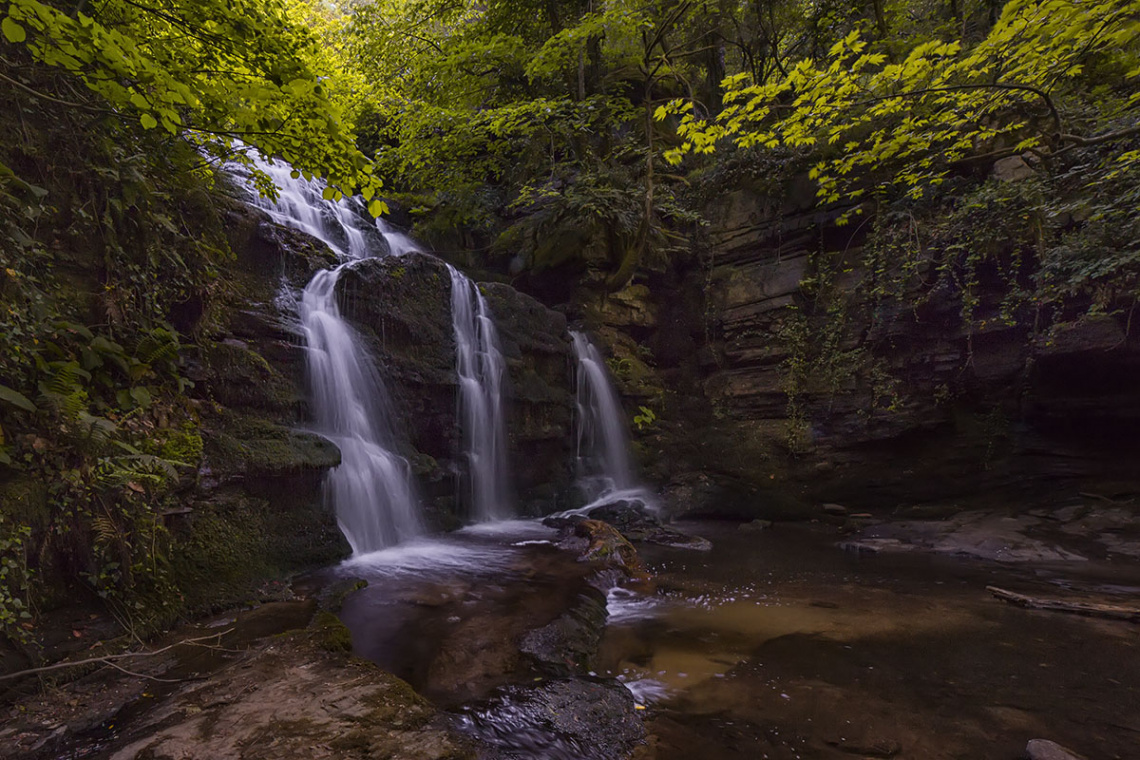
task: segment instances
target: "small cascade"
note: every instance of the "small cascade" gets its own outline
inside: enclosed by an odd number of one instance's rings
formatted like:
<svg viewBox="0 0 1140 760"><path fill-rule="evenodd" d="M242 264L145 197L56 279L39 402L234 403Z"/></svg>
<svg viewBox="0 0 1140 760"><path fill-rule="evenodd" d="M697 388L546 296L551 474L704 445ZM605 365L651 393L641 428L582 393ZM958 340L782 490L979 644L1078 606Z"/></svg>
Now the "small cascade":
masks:
<svg viewBox="0 0 1140 760"><path fill-rule="evenodd" d="M383 548L425 533L410 464L398 454L388 393L360 338L340 314L334 289L343 269L355 260L404 250L404 236L366 227L361 209L354 209L350 200L335 202L322 199L320 184L291 178L289 166L263 163L257 167L268 174L281 190L277 203L258 197L253 203L267 211L276 222L302 230L325 242L345 262L333 269L316 272L303 291L298 310L307 347L308 370L313 396L314 430L333 441L341 450L342 464L328 474L324 485L342 530L356 556Z"/></svg>
<svg viewBox="0 0 1140 760"><path fill-rule="evenodd" d="M382 219L377 218L376 221L376 226L382 235L387 244L391 254L398 256L413 252L418 252L422 251L412 238L405 234L393 228Z"/></svg>
<svg viewBox="0 0 1140 760"><path fill-rule="evenodd" d="M576 382L578 459L580 476L579 485L588 503L585 510L603 503L624 499L638 502L655 509L655 500L634 476L629 455L629 444L626 432L625 417L601 354L584 333L570 331L577 362Z"/></svg>
<svg viewBox="0 0 1140 760"><path fill-rule="evenodd" d="M323 183L292 178L292 167L282 162L272 164L256 159L257 168L271 178L279 190L277 201L252 193L251 204L265 211L278 224L298 229L322 241L343 259L359 259L386 253L383 236L369 221L364 207L355 199L348 198L335 203L322 197ZM241 168L236 168L235 173L242 174Z"/></svg>
<svg viewBox="0 0 1140 760"><path fill-rule="evenodd" d="M502 519L511 515L512 509L509 487L505 422L502 393L506 370L492 316L484 298L475 283L448 264L452 282L451 299L453 325L457 348L457 363L459 387L459 417L462 428L463 454L468 464L465 493L471 516L478 522Z"/></svg>

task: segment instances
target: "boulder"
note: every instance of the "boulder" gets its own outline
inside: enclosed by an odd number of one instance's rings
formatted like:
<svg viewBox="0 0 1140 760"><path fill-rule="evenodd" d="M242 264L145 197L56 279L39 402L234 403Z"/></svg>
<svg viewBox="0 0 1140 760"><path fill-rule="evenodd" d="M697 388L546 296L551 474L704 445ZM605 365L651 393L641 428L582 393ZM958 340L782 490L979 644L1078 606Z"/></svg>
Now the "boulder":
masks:
<svg viewBox="0 0 1140 760"><path fill-rule="evenodd" d="M1024 180L1034 176L1035 172L1021 156L1012 156L995 161L991 175L1000 182L1014 182Z"/></svg>
<svg viewBox="0 0 1140 760"><path fill-rule="evenodd" d="M771 520L757 519L747 523L743 523L738 526L738 531L743 532L759 532L771 528L773 524Z"/></svg>
<svg viewBox="0 0 1140 760"><path fill-rule="evenodd" d="M643 541L661 528L661 520L642 503L634 500L622 499L593 508L586 513L590 519L601 520L613 526L629 541Z"/></svg>
<svg viewBox="0 0 1140 760"><path fill-rule="evenodd" d="M576 523L573 530L576 536L587 539L588 545L579 557L580 561L600 562L610 567L619 569L632 579L639 580L648 578L648 573L635 549L614 527L603 521L592 519L585 519Z"/></svg>
<svg viewBox="0 0 1140 760"><path fill-rule="evenodd" d="M564 613L547 625L530 631L522 638L519 647L520 651L534 658L547 670L559 675L583 673L592 669L594 660L606 623L607 616L606 597L599 591L591 586L584 590Z"/></svg>

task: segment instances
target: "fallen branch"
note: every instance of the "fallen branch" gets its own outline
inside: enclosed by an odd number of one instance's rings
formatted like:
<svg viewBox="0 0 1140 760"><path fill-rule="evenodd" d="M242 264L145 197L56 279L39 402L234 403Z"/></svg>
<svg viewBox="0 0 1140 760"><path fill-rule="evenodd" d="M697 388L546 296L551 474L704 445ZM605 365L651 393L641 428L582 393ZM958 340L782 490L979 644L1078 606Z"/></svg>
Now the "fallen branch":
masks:
<svg viewBox="0 0 1140 760"><path fill-rule="evenodd" d="M1015 605L1031 609L1065 612L1074 614L1140 623L1140 608L1089 602L1069 601L1036 597L1020 594L992 586L985 587L997 598Z"/></svg>
<svg viewBox="0 0 1140 760"><path fill-rule="evenodd" d="M117 667L114 662L124 659L153 656L158 655L180 646L198 646L214 648L200 642L215 640L220 641L221 637L233 630L228 629L211 635L198 638L188 639L174 643L156 650L144 652L131 652L95 657L82 660L61 662L50 665L18 671L0 675L0 681L9 680L35 674L92 664L102 664Z"/></svg>

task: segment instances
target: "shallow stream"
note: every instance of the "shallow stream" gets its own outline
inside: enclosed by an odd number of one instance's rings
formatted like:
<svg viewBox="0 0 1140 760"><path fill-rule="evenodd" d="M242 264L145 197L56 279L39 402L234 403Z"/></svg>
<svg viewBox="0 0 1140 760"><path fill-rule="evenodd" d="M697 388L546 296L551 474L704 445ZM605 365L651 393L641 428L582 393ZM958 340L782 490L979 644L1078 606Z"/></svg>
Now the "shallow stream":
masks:
<svg viewBox="0 0 1140 760"><path fill-rule="evenodd" d="M1140 757L1140 637L1132 624L1010 607L985 591L990 584L1043 595L1077 585L1133 598L1140 590L1137 571L1089 563L1026 567L924 556L858 556L835 548L836 536L819 526L783 526L750 534L724 523L687 523L684 528L712 540L712 552L639 547L656 578L656 589L609 591L609 618L593 668L597 677L620 679L636 697L650 737L642 756L667 759L722 758L1021 758L1029 738L1049 738L1095 759ZM543 677L517 650L520 635L557 617L587 586L587 568L548 543L555 534L535 523L515 522L486 526L356 559L336 572L369 580L369 587L349 597L342 612L358 653L376 661L460 717L507 684L526 685ZM558 754L540 743L511 749L517 757L550 757Z"/></svg>

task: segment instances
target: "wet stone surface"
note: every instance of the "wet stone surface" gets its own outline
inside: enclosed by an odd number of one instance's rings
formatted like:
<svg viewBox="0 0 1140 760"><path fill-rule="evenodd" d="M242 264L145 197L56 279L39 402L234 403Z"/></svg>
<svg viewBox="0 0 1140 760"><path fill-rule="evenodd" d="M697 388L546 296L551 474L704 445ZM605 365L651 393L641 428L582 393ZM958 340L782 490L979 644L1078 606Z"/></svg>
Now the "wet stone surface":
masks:
<svg viewBox="0 0 1140 760"><path fill-rule="evenodd" d="M144 673L174 680L164 685L124 676L96 697L72 688L51 697L51 706L4 724L6 746L20 746L20 758L462 757L522 760L574 758L633 758L637 760L848 760L855 758L1022 760L1030 746L1039 754L1061 748L1071 757L1132 759L1140 732L1140 645L1135 624L1013 607L990 596L990 584L1037 596L1092 592L1128 605L1140 598L1140 569L1104 560L1007 563L924 552L862 554L839 551L842 526L776 524L755 531L724 523L678 524L678 528L710 538L708 553L644 544L638 551L653 583L634 583L619 568L555 548L557 532L532 521L481 526L367 556L335 568L316 586L343 600L344 629L333 615L302 602L268 604L218 626L235 628L221 648L152 664ZM60 699L86 703L57 726ZM348 655L348 646L396 676ZM61 725L79 740L52 738ZM302 629L285 637L271 635L281 628ZM100 712L117 700L128 708Z"/></svg>
<svg viewBox="0 0 1140 760"><path fill-rule="evenodd" d="M549 760L607 760L629 756L645 737L645 729L635 710L634 699L629 691L612 681L573 679L556 681L534 687L505 689L485 704L474 707L464 713L458 723L464 730L494 748L495 756L503 758L545 758Z"/></svg>

